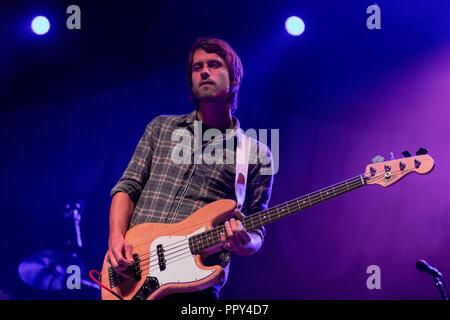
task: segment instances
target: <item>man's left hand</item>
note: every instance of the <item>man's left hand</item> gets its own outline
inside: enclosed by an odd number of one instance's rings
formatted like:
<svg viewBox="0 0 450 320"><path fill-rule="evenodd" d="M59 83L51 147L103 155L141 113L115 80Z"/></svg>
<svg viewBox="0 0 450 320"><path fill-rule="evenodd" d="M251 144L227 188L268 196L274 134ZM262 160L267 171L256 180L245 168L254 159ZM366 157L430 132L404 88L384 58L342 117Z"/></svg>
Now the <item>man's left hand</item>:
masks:
<svg viewBox="0 0 450 320"><path fill-rule="evenodd" d="M223 248L231 252L233 252L239 255L249 255L258 250L260 246L259 236L251 233L247 232L241 221L234 218L229 219L231 220L226 221L224 225L225 229L225 234L221 232L221 239L224 243ZM235 209L234 213L237 218L245 218L245 216L239 209Z"/></svg>

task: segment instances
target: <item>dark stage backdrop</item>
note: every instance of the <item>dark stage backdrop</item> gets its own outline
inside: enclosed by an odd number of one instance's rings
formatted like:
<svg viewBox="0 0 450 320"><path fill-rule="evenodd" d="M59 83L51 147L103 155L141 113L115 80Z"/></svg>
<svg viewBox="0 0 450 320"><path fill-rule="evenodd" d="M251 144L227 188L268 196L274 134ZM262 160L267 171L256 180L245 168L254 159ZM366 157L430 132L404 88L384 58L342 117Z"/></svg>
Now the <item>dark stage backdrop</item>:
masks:
<svg viewBox="0 0 450 320"><path fill-rule="evenodd" d="M431 277L415 269L416 260L425 259L450 276L450 172L450 3L446 1L399 1L377 1L382 13L382 30L367 30L366 25L368 1L319 1L249 2L227 1L226 6L202 1L182 4L149 4L145 2L78 2L82 12L82 30L65 30L66 7L72 3L61 1L12 2L1 8L0 61L0 116L1 240L0 289L19 299L99 299L95 289L50 292L33 289L21 282L17 269L22 260L42 250L67 250L66 240L73 237L69 219L64 218L65 204L82 200L84 204L81 227L84 244L81 254L86 270L99 269L107 248L109 192L123 172L147 123L158 114L188 114L194 107L190 101L184 73L189 45L199 36L216 36L226 39L241 56L245 72L237 115L243 128L280 129L279 171L276 175L270 204L275 205L362 173L375 155L400 157L404 149L413 153L421 146L428 148L436 163L434 171L425 177L413 174L387 189L370 185L269 226L263 248L252 257L233 257L229 281L223 291L222 299L440 299ZM55 19L48 36L34 37L27 29L28 18L38 13L46 13ZM297 39L284 32L284 20L291 14L301 15L306 25L305 33ZM369 290L367 267L378 265L381 273L381 289Z"/></svg>

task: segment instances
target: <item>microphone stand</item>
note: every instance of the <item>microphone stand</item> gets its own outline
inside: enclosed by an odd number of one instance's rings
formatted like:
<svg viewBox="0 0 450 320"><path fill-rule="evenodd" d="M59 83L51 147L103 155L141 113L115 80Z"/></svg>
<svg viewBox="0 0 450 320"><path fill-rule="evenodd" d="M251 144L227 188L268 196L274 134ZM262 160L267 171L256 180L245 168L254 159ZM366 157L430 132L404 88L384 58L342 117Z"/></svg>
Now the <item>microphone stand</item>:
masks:
<svg viewBox="0 0 450 320"><path fill-rule="evenodd" d="M449 300L448 296L447 287L443 278L444 277L435 276L434 278L435 284L438 289L440 293L442 301L443 300ZM445 289L444 287L445 285Z"/></svg>
<svg viewBox="0 0 450 320"><path fill-rule="evenodd" d="M436 268L429 265L425 260L422 259L416 262L416 267L419 271L424 272L432 276L434 280L435 284L439 291L442 300L449 300L449 297L447 285L443 276Z"/></svg>
<svg viewBox="0 0 450 320"><path fill-rule="evenodd" d="M76 243L75 247L72 253L72 256L77 257L79 256L79 253L83 246L83 242L82 239L80 226L81 216L83 212L84 208L84 200L79 200L81 201L76 202L73 208L70 204L66 204L66 209L65 218L73 218L74 227L75 231ZM87 286L93 287L94 288L100 290L100 288L97 284L90 281L82 278L81 283ZM69 243L73 243L70 240Z"/></svg>

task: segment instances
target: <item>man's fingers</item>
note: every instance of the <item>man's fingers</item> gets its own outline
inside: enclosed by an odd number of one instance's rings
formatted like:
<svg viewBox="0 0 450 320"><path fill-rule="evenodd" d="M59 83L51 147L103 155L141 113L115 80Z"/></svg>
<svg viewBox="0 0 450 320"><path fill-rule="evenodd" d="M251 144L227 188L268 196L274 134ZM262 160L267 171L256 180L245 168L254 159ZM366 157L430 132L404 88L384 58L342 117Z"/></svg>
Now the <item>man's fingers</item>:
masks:
<svg viewBox="0 0 450 320"><path fill-rule="evenodd" d="M230 220L225 222L224 225L225 229L225 233L221 233L220 238L222 242L228 242L223 245L223 248L227 250L232 251L236 250L248 244L251 240L250 234L246 231L241 221L231 218Z"/></svg>
<svg viewBox="0 0 450 320"><path fill-rule="evenodd" d="M222 243L223 242L222 248L226 250L231 251L231 245L229 240L227 240L227 238L225 234L226 233L220 233L220 238Z"/></svg>
<svg viewBox="0 0 450 320"><path fill-rule="evenodd" d="M237 231L245 230L245 228L240 220L237 220L231 217L230 222L231 231L233 231L233 233Z"/></svg>
<svg viewBox="0 0 450 320"><path fill-rule="evenodd" d="M237 233L238 238L239 236L240 241L244 246L251 242L251 236L245 231L241 231Z"/></svg>
<svg viewBox="0 0 450 320"><path fill-rule="evenodd" d="M110 250L108 253L108 258L109 262L113 269L116 269L118 266L118 264L114 256Z"/></svg>
<svg viewBox="0 0 450 320"><path fill-rule="evenodd" d="M238 220L237 223L237 230L242 231L246 231L246 230L241 221Z"/></svg>
<svg viewBox="0 0 450 320"><path fill-rule="evenodd" d="M125 246L125 256L128 261L132 263L133 260L132 253L133 246L128 244L126 245Z"/></svg>
<svg viewBox="0 0 450 320"><path fill-rule="evenodd" d="M117 262L120 268L124 269L131 264L131 263L124 258L121 249L120 251L117 247L112 250L112 251Z"/></svg>
<svg viewBox="0 0 450 320"><path fill-rule="evenodd" d="M234 233L237 229L237 224L235 219L233 218L231 218L230 221L230 227L232 232Z"/></svg>
<svg viewBox="0 0 450 320"><path fill-rule="evenodd" d="M126 268L126 266L123 266L119 264L111 251L108 254L108 259L111 266L116 273L125 278L130 279L130 276L126 273L124 271Z"/></svg>
<svg viewBox="0 0 450 320"><path fill-rule="evenodd" d="M232 237L233 235L233 233L230 226L230 222L228 221L226 221L225 224L224 224L227 237Z"/></svg>

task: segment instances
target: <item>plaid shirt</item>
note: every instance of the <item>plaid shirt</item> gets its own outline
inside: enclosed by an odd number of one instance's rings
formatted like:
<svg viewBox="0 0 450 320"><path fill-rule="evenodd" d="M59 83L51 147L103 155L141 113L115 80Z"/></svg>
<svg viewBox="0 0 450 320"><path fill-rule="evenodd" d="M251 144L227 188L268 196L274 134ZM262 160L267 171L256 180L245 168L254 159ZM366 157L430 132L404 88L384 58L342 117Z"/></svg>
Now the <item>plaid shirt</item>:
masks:
<svg viewBox="0 0 450 320"><path fill-rule="evenodd" d="M126 192L135 204L129 227L148 222L161 223L175 223L187 217L198 209L211 202L222 199L232 199L236 201L235 186L236 137L235 133L240 127L238 120L234 118L234 130L229 133L222 133L221 137L204 143L199 147L202 154L206 147L213 147L217 143L224 145L230 139L234 140L234 148L226 148L223 153L224 159L233 159L232 164L226 162L209 164L193 161L196 153L195 144L185 163L175 164L172 157L174 149L181 142L173 141L173 134L178 128L191 137L195 130L195 123L197 119L197 110L188 115L170 116L159 116L152 120L147 126L124 173L111 192L111 197L118 192ZM269 148L253 139L251 144L256 147L250 153L247 181L246 197L241 210L246 216L266 209L270 198L273 179L273 175L261 174L272 170L272 160ZM226 276L216 285L208 289L218 293L227 280L229 269L230 256L229 252L223 250L203 260L206 265L223 264ZM262 227L254 231L264 240L266 229ZM264 161L257 161L257 154L260 149L259 155L265 156Z"/></svg>
<svg viewBox="0 0 450 320"><path fill-rule="evenodd" d="M135 208L130 221L130 227L144 222L165 223L173 223L184 219L197 210L207 204L220 199L231 199L236 200L235 189L235 149L224 149L224 158L231 155L225 153L232 151L233 163L213 164L197 164L193 161L194 149L187 163L175 164L171 157L174 148L178 141L172 141L172 134L176 129L185 128L187 132L194 133L194 122L197 118L197 110L187 115L171 116L158 116L149 123L124 173L111 192L111 196L118 192L126 192L135 204ZM273 175L260 175L260 169L271 167L271 154L267 146L257 142L257 146L263 150L269 161L259 162L254 161L250 163L248 170L246 198L241 210L246 216L266 209L270 198ZM235 125L232 134L222 134L223 140L217 139L203 143L202 149L214 143L224 143L228 139L236 139L234 132L240 128L238 120L233 117ZM265 229L261 226L256 232L264 239Z"/></svg>

